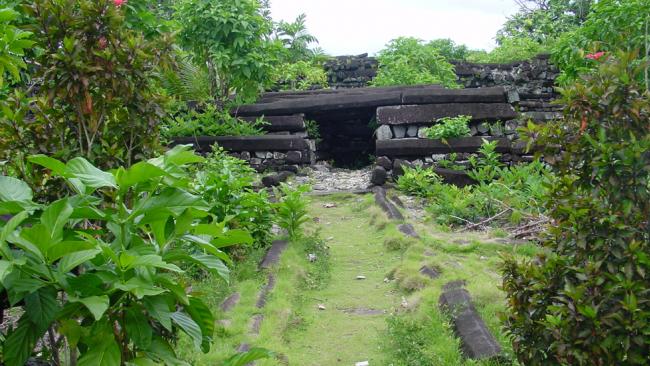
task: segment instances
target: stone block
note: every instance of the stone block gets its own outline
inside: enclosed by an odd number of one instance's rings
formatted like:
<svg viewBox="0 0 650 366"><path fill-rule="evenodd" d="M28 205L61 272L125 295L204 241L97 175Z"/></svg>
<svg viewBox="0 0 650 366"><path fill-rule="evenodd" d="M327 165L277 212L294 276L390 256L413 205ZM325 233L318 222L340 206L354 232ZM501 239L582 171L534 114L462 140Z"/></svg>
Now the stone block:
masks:
<svg viewBox="0 0 650 366"><path fill-rule="evenodd" d="M388 171L392 169L392 162L388 157L384 156L379 156L376 161L376 165L377 165L384 168L384 169Z"/></svg>
<svg viewBox="0 0 650 366"><path fill-rule="evenodd" d="M384 185L386 183L388 176L386 169L381 166L376 166L373 170L371 174L371 178L370 180L373 185L380 186Z"/></svg>
<svg viewBox="0 0 650 366"><path fill-rule="evenodd" d="M390 127L386 125L383 125L378 128L376 132L376 136L377 140L389 140L393 138L393 132L392 132Z"/></svg>
<svg viewBox="0 0 650 366"><path fill-rule="evenodd" d="M396 125L394 126L392 126L393 134L394 138L399 139L405 138L406 136L406 126Z"/></svg>
<svg viewBox="0 0 650 366"><path fill-rule="evenodd" d="M407 137L418 137L418 133L419 129L418 126L414 125L410 125L409 127L408 125L407 131L406 133Z"/></svg>

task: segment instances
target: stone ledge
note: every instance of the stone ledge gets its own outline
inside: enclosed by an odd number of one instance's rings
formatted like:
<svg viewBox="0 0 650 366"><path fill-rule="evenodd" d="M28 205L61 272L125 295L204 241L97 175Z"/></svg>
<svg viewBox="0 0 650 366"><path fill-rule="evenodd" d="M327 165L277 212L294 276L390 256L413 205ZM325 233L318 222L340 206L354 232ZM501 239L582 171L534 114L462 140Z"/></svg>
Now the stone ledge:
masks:
<svg viewBox="0 0 650 366"><path fill-rule="evenodd" d="M516 118L518 114L510 104L506 103L446 103L442 104L404 105L385 106L377 109L377 123L381 125L422 124L431 123L438 119L448 117L455 117L461 115L471 116L473 121L484 120L508 120Z"/></svg>
<svg viewBox="0 0 650 366"><path fill-rule="evenodd" d="M173 138L172 145L187 144L192 144L199 151L204 153L211 152L213 144L217 144L228 151L240 152L243 151L282 151L309 150L309 143L303 138L297 136L285 135L263 135L261 136L226 136L214 137L208 136L186 137Z"/></svg>
<svg viewBox="0 0 650 366"><path fill-rule="evenodd" d="M463 152L470 153L477 152L483 143L484 139L488 141L498 141L496 151L500 153L505 153L510 152L511 146L510 141L506 138L471 137L448 139L446 143L441 140L422 139L412 138L403 139L381 140L376 141L376 156L401 157L418 157L436 154L443 154L455 152L459 153Z"/></svg>

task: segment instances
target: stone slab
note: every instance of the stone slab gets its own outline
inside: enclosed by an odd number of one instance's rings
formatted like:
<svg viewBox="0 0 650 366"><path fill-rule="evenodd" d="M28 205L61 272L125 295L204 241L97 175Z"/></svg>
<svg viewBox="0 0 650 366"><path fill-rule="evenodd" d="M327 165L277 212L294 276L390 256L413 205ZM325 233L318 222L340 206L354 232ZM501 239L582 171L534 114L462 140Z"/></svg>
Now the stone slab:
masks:
<svg viewBox="0 0 650 366"><path fill-rule="evenodd" d="M294 114L294 115L280 116L262 116L262 119L269 124L263 127L264 130L268 132L301 132L305 131L304 114ZM253 116L251 117L242 117L243 120L248 121L254 121L258 119L258 116Z"/></svg>
<svg viewBox="0 0 650 366"><path fill-rule="evenodd" d="M510 152L510 141L506 138L476 137L459 138L449 139L444 142L442 140L422 139L399 139L376 141L376 155L380 156L397 157L419 157L428 156L434 154L445 154L454 152L459 153L470 153L477 152L483 143L483 139L490 141L498 141L496 151L500 153L505 153Z"/></svg>
<svg viewBox="0 0 650 366"><path fill-rule="evenodd" d="M466 171L455 170L449 169L439 168L434 169L435 173L441 177L445 183L451 184L461 188L466 186L478 184L475 180L470 177Z"/></svg>
<svg viewBox="0 0 650 366"><path fill-rule="evenodd" d="M273 242L271 246L265 255L259 266L259 269L269 269L279 263L282 254L289 244L288 241L282 240L278 240Z"/></svg>
<svg viewBox="0 0 650 366"><path fill-rule="evenodd" d="M381 125L394 125L424 123L431 123L441 118L448 117L454 117L460 115L467 115L472 117L472 120L505 120L517 118L518 114L510 104L504 103L449 103L447 104L403 105L386 106L377 108L377 123Z"/></svg>
<svg viewBox="0 0 650 366"><path fill-rule="evenodd" d="M212 151L212 145L217 144L226 150L238 152L243 151L280 151L303 150L308 150L309 146L306 140L297 136L285 135L264 135L260 136L232 136L212 137L208 136L186 137L173 138L172 145L187 144L191 144L199 151L206 153Z"/></svg>
<svg viewBox="0 0 650 366"><path fill-rule="evenodd" d="M375 194L375 201L382 209L387 215L389 219L394 220L400 220L398 221L404 220L404 216L402 214L387 198L386 194L386 190L382 187L376 187L372 189Z"/></svg>
<svg viewBox="0 0 650 366"><path fill-rule="evenodd" d="M474 307L470 294L462 287L464 283L456 282L445 285L445 290L441 295L439 301L440 308L450 315L454 328L455 332L461 340L461 343L464 354L469 358L474 359L488 359L498 357L501 352L501 348L495 338L490 332L487 326Z"/></svg>
<svg viewBox="0 0 650 366"><path fill-rule="evenodd" d="M237 292L229 296L220 306L221 310L224 312L228 312L230 311L239 303L240 299L240 294Z"/></svg>
<svg viewBox="0 0 650 366"><path fill-rule="evenodd" d="M410 90L404 90L402 98L403 104L422 104L445 103L503 103L507 102L506 92L503 87L491 87L493 88L467 89L446 89L444 92L418 89Z"/></svg>
<svg viewBox="0 0 650 366"><path fill-rule="evenodd" d="M259 291L258 298L256 302L256 306L259 310L265 307L270 293L275 286L276 282L276 278L274 274L269 274L267 278L267 284Z"/></svg>
<svg viewBox="0 0 650 366"><path fill-rule="evenodd" d="M412 225L410 224L401 224L398 226L398 230L405 235L414 238L419 238L419 236Z"/></svg>

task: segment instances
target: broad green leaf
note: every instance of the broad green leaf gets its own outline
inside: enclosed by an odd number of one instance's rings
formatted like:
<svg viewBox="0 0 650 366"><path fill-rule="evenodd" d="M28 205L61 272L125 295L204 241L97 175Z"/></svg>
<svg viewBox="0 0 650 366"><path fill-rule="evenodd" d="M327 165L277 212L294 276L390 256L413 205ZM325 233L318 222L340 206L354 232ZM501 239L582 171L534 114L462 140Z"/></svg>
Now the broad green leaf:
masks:
<svg viewBox="0 0 650 366"><path fill-rule="evenodd" d="M171 316L171 312L168 304L164 297L156 297L148 297L143 300L143 302L150 316L157 320L163 327L169 331L173 330L172 329Z"/></svg>
<svg viewBox="0 0 650 366"><path fill-rule="evenodd" d="M227 282L229 282L229 278L230 272L229 268L219 259L212 255L207 254L195 254L191 256L196 262L209 269L216 272L219 276Z"/></svg>
<svg viewBox="0 0 650 366"><path fill-rule="evenodd" d="M145 352L148 356L160 362L160 364L163 364L171 366L186 366L190 365L185 362L178 359L177 358L173 348L169 345L167 341L161 338L156 338L152 343L151 347Z"/></svg>
<svg viewBox="0 0 650 366"><path fill-rule="evenodd" d="M192 339L196 347L200 348L202 341L202 333L200 328L198 324L189 316L185 313L178 311L171 314L171 318L176 325Z"/></svg>
<svg viewBox="0 0 650 366"><path fill-rule="evenodd" d="M214 331L215 318L210 309L203 301L195 297L189 297L190 305L185 307L186 311L191 317L200 327L203 339L201 346L203 352L206 353L209 351Z"/></svg>
<svg viewBox="0 0 650 366"><path fill-rule="evenodd" d="M19 320L16 328L15 328L9 333L4 341L2 353L4 364L8 366L24 366L35 347L37 342L45 332L45 328L39 328L31 322L25 313Z"/></svg>
<svg viewBox="0 0 650 366"><path fill-rule="evenodd" d="M157 195L151 197L145 200L141 207L138 207L137 214L146 214L152 211L163 209L167 209L175 211L180 215L182 211L190 207L207 207L208 205L199 197L189 193L183 190L170 188Z"/></svg>
<svg viewBox="0 0 650 366"><path fill-rule="evenodd" d="M117 183L121 190L149 180L166 175L167 173L162 169L147 162L140 162L135 164L128 169L119 169L115 174Z"/></svg>
<svg viewBox="0 0 650 366"><path fill-rule="evenodd" d="M5 260L0 260L0 283L2 283L3 282L5 277L13 270L13 263L9 261Z"/></svg>
<svg viewBox="0 0 650 366"><path fill-rule="evenodd" d="M249 245L255 242L250 233L244 230L236 229L234 230L230 230L218 237L215 238L210 242L218 248L228 247L228 246L245 244Z"/></svg>
<svg viewBox="0 0 650 366"><path fill-rule="evenodd" d="M152 342L153 332L145 314L143 312L133 308L129 308L126 312L125 321L125 325L128 336L137 347L142 350L148 349Z"/></svg>
<svg viewBox="0 0 650 366"><path fill-rule="evenodd" d="M29 156L27 160L32 163L46 168L52 171L55 175L62 176L66 176L67 170L66 165L62 162L56 159L49 157L45 155L40 154L36 155Z"/></svg>
<svg viewBox="0 0 650 366"><path fill-rule="evenodd" d="M73 210L67 199L61 199L53 203L46 207L41 215L41 222L49 232L51 239L58 240L62 238L64 227L71 215Z"/></svg>
<svg viewBox="0 0 650 366"><path fill-rule="evenodd" d="M275 356L275 354L268 350L260 348L253 348L247 352L241 353L234 355L225 361L221 366L244 366L248 365L257 360L271 358Z"/></svg>
<svg viewBox="0 0 650 366"><path fill-rule="evenodd" d="M91 250L86 250L65 255L60 260L58 265L58 269L60 273L65 273L69 272L78 266L86 262L91 260L97 256L102 251L99 249L93 249Z"/></svg>
<svg viewBox="0 0 650 366"><path fill-rule="evenodd" d="M157 366L158 364L152 360L148 358L145 358L142 357L131 360L131 361L126 363L126 365L131 366Z"/></svg>
<svg viewBox="0 0 650 366"><path fill-rule="evenodd" d="M125 283L117 283L113 284L114 288L134 294L139 300L147 296L154 296L159 295L167 291L161 288L157 288L152 284L139 278L135 277L130 279Z"/></svg>
<svg viewBox="0 0 650 366"><path fill-rule="evenodd" d="M83 329L76 320L70 319L63 319L59 321L58 332L65 336L67 341L72 347L76 347L83 333Z"/></svg>
<svg viewBox="0 0 650 366"><path fill-rule="evenodd" d="M111 336L104 340L99 344L94 344L89 347L87 352L82 355L77 364L79 366L117 366L121 365L121 354L119 346L113 337Z"/></svg>
<svg viewBox="0 0 650 366"><path fill-rule="evenodd" d="M0 201L10 202L15 201L31 201L33 197L33 193L30 187L24 182L18 179L10 177L4 176L0 176Z"/></svg>
<svg viewBox="0 0 650 366"><path fill-rule="evenodd" d="M70 302L78 302L83 304L91 313L96 320L100 320L103 316L106 311L109 307L110 303L108 296L105 295L101 296L94 296L83 298L76 298L70 297Z"/></svg>
<svg viewBox="0 0 650 366"><path fill-rule="evenodd" d="M5 9L0 9L0 23L4 23L16 20L19 15L19 13L9 8L3 8Z"/></svg>
<svg viewBox="0 0 650 366"><path fill-rule="evenodd" d="M126 267L127 269L136 268L142 266L146 266L164 269L180 273L184 271L175 265L165 262L161 256L155 255L145 255L143 256L135 257L131 264Z"/></svg>
<svg viewBox="0 0 650 366"><path fill-rule="evenodd" d="M177 145L165 154L165 163L172 164L177 166L181 166L186 164L203 162L205 160L203 157L196 155L192 150L192 145Z"/></svg>
<svg viewBox="0 0 650 366"><path fill-rule="evenodd" d="M40 327L47 328L50 326L60 308L57 298L57 292L52 288L42 288L37 291L29 294L25 298L25 311L29 318L34 324L38 324Z"/></svg>
<svg viewBox="0 0 650 366"><path fill-rule="evenodd" d="M97 168L85 159L80 156L69 161L66 166L66 172L78 179L86 186L94 189L106 187L117 188L114 176Z"/></svg>
<svg viewBox="0 0 650 366"><path fill-rule="evenodd" d="M92 243L84 241L64 241L53 245L46 251L46 255L50 262L50 264L61 258L69 254L77 252L88 251L96 249L96 246Z"/></svg>

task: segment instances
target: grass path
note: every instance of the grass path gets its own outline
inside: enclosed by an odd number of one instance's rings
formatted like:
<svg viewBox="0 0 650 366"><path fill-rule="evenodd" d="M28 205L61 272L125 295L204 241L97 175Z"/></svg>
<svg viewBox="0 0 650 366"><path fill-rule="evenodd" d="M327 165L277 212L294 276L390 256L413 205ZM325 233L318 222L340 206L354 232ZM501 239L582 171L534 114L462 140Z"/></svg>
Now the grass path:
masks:
<svg viewBox="0 0 650 366"><path fill-rule="evenodd" d="M310 212L320 221L321 236L327 240L331 256L331 278L329 284L324 290L306 292L304 317L307 324L305 328L289 335L290 348L287 354L292 363L298 365L354 365L355 362L368 361L373 365L384 364L382 345L382 335L386 327L386 318L400 302L400 298L392 284L384 282L385 275L400 263L401 254L395 252L387 253L383 245L383 234L370 229L367 202L368 198L353 197L349 199L318 198L312 202ZM335 203L336 207L328 208L326 203ZM325 310L318 310L318 304L325 305ZM364 276L365 280L356 280L357 276Z"/></svg>
<svg viewBox="0 0 650 366"><path fill-rule="evenodd" d="M421 236L421 240L407 239L376 205L372 195L312 197L309 212L312 219L305 229L313 238L290 244L276 267L272 269L277 281L263 309L254 306L260 290L266 283L267 273L257 271L257 264L263 253L259 252L237 267L232 286L227 286L209 279L196 286L209 297L211 305L216 309L226 296L236 291L242 298L231 312L217 314L220 323L211 352L205 355L195 352L186 339L180 352L195 365L218 365L243 343L272 350L279 356L275 359L258 361L255 365L268 366L290 365L311 366L350 365L367 360L371 366L495 365L490 362L474 362L462 359L458 339L453 335L446 316L439 311L437 305L442 286L449 281L465 280L479 312L504 349L506 358L511 352L506 338L502 333L498 314L504 310L504 299L499 287L498 265L502 252L528 257L536 251L533 245L514 246L489 233L452 233L428 222L420 215L407 219ZM438 279L427 278L418 271L424 265L439 269L442 273ZM258 334L251 333L251 319L262 315L264 319ZM322 248L315 263L309 263L308 254L318 250ZM315 238L321 237L329 248L325 251Z"/></svg>

